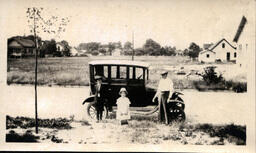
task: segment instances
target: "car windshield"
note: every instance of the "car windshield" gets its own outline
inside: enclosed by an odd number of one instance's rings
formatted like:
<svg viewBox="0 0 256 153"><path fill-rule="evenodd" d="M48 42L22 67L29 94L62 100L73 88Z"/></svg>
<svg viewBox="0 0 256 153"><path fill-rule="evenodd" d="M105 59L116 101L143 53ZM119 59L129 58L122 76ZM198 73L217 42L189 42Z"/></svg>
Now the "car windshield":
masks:
<svg viewBox="0 0 256 153"><path fill-rule="evenodd" d="M109 65L108 65L95 65L94 68L94 76L99 75L108 80L110 79L112 80L119 79L136 80L142 80L147 79L147 69L142 67L128 66Z"/></svg>

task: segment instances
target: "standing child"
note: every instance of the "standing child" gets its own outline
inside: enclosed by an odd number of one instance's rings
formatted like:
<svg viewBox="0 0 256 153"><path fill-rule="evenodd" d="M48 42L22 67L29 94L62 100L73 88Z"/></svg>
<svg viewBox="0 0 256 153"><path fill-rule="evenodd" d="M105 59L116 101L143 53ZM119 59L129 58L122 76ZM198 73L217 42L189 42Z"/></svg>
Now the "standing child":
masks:
<svg viewBox="0 0 256 153"><path fill-rule="evenodd" d="M126 97L128 93L126 89L125 88L121 88L119 93L121 97L120 96L117 100L117 112L116 116L117 120L119 120L121 125L125 124L129 124L128 123L127 119L128 121L130 118L130 114L129 110L130 100Z"/></svg>

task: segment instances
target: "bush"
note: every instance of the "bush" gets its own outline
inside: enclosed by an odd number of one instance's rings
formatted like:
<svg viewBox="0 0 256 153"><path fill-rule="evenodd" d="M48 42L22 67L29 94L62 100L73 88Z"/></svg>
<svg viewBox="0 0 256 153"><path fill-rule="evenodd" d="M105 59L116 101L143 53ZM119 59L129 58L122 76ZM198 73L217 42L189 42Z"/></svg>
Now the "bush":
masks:
<svg viewBox="0 0 256 153"><path fill-rule="evenodd" d="M230 89L238 93L245 92L247 92L247 83L245 82L235 82L232 80L228 80L230 81L225 81L226 88L229 89Z"/></svg>
<svg viewBox="0 0 256 153"><path fill-rule="evenodd" d="M33 127L35 127L35 120L34 118L22 117L18 117L14 118L7 115L6 118L6 129L11 129L19 127L25 129ZM71 121L65 118L59 118L55 119L38 119L38 123L39 127L49 128L62 129L71 129L70 123Z"/></svg>
<svg viewBox="0 0 256 153"><path fill-rule="evenodd" d="M12 130L7 134L6 135L6 142L39 142L36 140L40 138L38 136L34 136L32 132L29 130L27 130L25 134L19 134Z"/></svg>
<svg viewBox="0 0 256 153"><path fill-rule="evenodd" d="M194 127L193 131L202 131L206 133L209 133L211 137L217 137L221 138L221 140L227 139L228 141L232 143L236 143L236 145L245 145L246 143L246 128L245 126L235 125L234 124L222 125L217 126L210 124L199 124Z"/></svg>
<svg viewBox="0 0 256 153"><path fill-rule="evenodd" d="M219 82L223 81L223 79L222 74L218 75L217 74L215 71L216 66L215 68L215 66L211 66L204 68L204 74L202 75L203 79L206 83L207 85L221 83Z"/></svg>
<svg viewBox="0 0 256 153"><path fill-rule="evenodd" d="M97 51L95 51L91 53L94 57L95 56L99 55L99 52Z"/></svg>

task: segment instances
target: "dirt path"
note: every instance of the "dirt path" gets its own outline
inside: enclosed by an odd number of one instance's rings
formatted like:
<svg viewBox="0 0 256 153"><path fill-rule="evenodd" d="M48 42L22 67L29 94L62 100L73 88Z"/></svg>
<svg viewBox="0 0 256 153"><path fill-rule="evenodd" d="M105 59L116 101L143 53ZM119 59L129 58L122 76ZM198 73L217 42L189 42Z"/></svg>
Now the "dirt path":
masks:
<svg viewBox="0 0 256 153"><path fill-rule="evenodd" d="M247 122L249 117L253 114L253 112L249 112L250 104L248 100L248 94L246 93L220 92L200 92L192 90L183 91L184 95L183 97L185 101L186 106L185 110L187 117L188 121L192 122L201 123L211 123L215 124L230 123L242 124L243 125ZM73 115L77 121L78 120L84 119L85 113L84 108L82 104L84 98L88 96L88 87L78 88L45 87L38 87L38 112L39 118L48 118L69 117ZM0 100L2 103L1 113L12 116L21 116L34 117L34 87L9 86L2 90L4 96L0 97Z"/></svg>

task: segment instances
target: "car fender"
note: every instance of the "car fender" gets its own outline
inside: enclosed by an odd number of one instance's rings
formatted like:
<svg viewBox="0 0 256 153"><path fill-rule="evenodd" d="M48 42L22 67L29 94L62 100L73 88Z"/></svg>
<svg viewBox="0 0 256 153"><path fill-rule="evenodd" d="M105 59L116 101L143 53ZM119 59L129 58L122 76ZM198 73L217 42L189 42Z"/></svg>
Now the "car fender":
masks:
<svg viewBox="0 0 256 153"><path fill-rule="evenodd" d="M82 105L84 105L86 103L90 103L95 102L94 99L95 99L95 95L92 95L88 97L83 101Z"/></svg>

